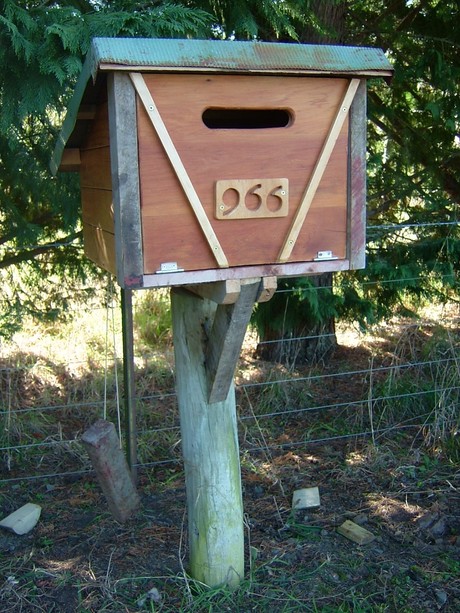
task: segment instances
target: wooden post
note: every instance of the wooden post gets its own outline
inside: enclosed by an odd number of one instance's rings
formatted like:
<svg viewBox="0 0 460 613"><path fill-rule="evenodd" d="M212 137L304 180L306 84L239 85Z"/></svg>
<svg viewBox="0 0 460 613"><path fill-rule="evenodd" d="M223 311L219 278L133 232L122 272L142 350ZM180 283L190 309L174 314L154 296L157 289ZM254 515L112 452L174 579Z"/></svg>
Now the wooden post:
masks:
<svg viewBox="0 0 460 613"><path fill-rule="evenodd" d="M137 126L136 96L128 75L118 72L108 74L108 102L111 172L111 177L113 200L114 226L116 249L116 270L118 283L122 287L130 288L139 287L142 283L143 270L142 231L139 202L140 196Z"/></svg>
<svg viewBox="0 0 460 613"><path fill-rule="evenodd" d="M217 306L209 300L198 297L191 293L173 289L171 298L176 369L176 387L179 405L187 495L190 573L194 578L210 586L226 585L237 586L244 573L244 533L239 451L237 432L235 392L232 382L225 401L208 404L208 376L205 364L207 339L206 328L212 326Z"/></svg>
<svg viewBox="0 0 460 613"><path fill-rule="evenodd" d="M134 347L133 324L132 301L132 290L121 288L121 297L122 330L123 342L123 362L124 384L124 400L125 416L126 438L126 455L133 479L136 480L137 474L136 463L137 465L137 440L136 407L136 396L134 370Z"/></svg>
<svg viewBox="0 0 460 613"><path fill-rule="evenodd" d="M348 179L348 222L347 233L349 237L347 247L350 269L360 269L365 267L366 223L366 142L367 112L367 96L366 91L367 85L366 80L362 79L355 96L350 112L349 147L350 151Z"/></svg>

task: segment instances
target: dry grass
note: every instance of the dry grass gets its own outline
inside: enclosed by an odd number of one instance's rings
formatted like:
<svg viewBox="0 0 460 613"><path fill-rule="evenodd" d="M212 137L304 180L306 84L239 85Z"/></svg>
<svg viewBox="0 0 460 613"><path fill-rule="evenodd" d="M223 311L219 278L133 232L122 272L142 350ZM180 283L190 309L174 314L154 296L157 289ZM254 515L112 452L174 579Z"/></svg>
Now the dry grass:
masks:
<svg viewBox="0 0 460 613"><path fill-rule="evenodd" d="M201 611L279 611L382 612L456 611L460 605L458 490L458 399L454 389L458 384L457 312L426 312L419 321L395 321L364 334L352 328L339 328L339 351L325 366L291 369L262 362L252 355L257 338L249 331L237 374L238 402L247 538L247 572L239 590L208 589L187 577L185 497L174 390L172 349L142 340L136 360L136 382L138 393L139 459L148 465L139 472L142 506L139 515L123 527L112 521L97 485L88 474L73 474L91 468L77 440L89 423L103 414L105 389L107 417L116 422L115 369L121 355L121 328L117 309L110 310L108 327L104 308L90 313L78 312L74 323L39 331L32 326L2 348L0 376L3 433L1 505L3 515L30 499L44 506L42 518L35 532L24 539L0 533L0 599L5 611ZM345 518L358 519L379 537L371 547L358 548L338 536L335 529ZM293 490L319 484L322 508L295 516L290 508ZM381 435L380 430L400 424L417 426ZM57 473L63 476L24 481L23 477ZM422 403L417 392L429 390ZM368 430L367 439L352 435Z"/></svg>

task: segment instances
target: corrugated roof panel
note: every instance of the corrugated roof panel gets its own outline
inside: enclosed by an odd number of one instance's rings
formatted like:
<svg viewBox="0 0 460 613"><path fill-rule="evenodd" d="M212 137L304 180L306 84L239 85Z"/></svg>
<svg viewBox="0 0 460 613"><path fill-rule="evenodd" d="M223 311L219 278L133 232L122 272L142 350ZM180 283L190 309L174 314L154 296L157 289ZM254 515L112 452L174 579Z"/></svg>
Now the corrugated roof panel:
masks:
<svg viewBox="0 0 460 613"><path fill-rule="evenodd" d="M99 68L112 65L131 67L137 66L152 70L171 69L179 70L184 69L263 72L304 72L351 73L382 73L386 76L392 73L392 67L381 49L342 46L252 42L171 39L101 38L95 38L92 43L91 71L94 75Z"/></svg>

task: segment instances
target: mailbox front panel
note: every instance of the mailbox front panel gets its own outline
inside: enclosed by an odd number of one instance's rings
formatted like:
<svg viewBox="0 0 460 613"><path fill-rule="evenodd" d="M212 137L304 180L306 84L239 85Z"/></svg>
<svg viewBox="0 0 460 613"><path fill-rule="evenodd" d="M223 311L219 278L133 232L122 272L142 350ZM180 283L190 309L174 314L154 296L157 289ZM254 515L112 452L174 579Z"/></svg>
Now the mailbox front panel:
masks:
<svg viewBox="0 0 460 613"><path fill-rule="evenodd" d="M338 112L350 79L342 78L192 74L144 74L144 79L179 157L231 267L272 264L279 262L279 254ZM218 268L211 248L143 105L138 101L138 137L141 217L145 274L155 274L164 264L174 263L184 271ZM308 262L328 255L339 260L347 257L348 118L342 127L290 256L288 262Z"/></svg>

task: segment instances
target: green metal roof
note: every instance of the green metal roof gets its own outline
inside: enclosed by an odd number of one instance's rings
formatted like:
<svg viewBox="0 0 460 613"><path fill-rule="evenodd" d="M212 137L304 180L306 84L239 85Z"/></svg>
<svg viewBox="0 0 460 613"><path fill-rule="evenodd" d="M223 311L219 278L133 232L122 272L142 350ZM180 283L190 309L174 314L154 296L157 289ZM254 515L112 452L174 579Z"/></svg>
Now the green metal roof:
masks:
<svg viewBox="0 0 460 613"><path fill-rule="evenodd" d="M363 74L384 72L391 75L392 68L381 49L341 46L229 41L164 39L114 38L94 38L89 59L93 76L100 69L138 66L148 70L170 69L175 70L193 69L209 71L266 72L314 72L341 73L358 72Z"/></svg>
<svg viewBox="0 0 460 613"><path fill-rule="evenodd" d="M190 72L251 73L284 75L289 74L300 75L305 74L346 76L346 75L387 77L392 75L392 67L382 50L360 47L253 42L173 39L112 38L94 38L74 91L51 163L52 172L56 173L61 161L63 151L76 126L78 109L86 97L91 96L91 90L96 83L99 71L126 70L176 72Z"/></svg>

